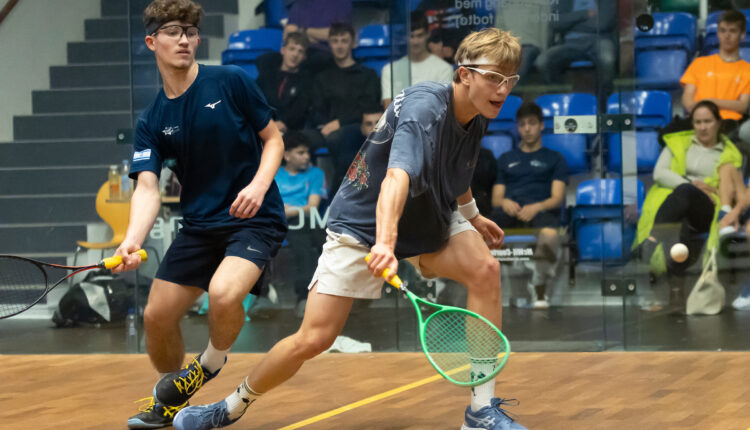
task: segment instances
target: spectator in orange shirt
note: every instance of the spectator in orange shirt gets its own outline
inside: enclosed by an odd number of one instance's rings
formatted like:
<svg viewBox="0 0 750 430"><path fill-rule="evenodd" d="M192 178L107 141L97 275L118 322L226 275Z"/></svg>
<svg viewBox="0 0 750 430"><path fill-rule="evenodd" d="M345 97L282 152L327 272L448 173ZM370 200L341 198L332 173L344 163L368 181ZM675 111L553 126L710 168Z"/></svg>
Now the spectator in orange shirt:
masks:
<svg viewBox="0 0 750 430"><path fill-rule="evenodd" d="M722 130L736 141L738 125L744 122L750 101L750 64L740 57L740 43L744 39L746 30L746 18L742 12L735 10L727 10L721 16L718 23L719 52L713 55L697 57L688 67L680 81L684 89L681 100L688 113L700 100L709 100L718 105L722 119ZM744 125L739 132L739 139L750 144L750 125Z"/></svg>

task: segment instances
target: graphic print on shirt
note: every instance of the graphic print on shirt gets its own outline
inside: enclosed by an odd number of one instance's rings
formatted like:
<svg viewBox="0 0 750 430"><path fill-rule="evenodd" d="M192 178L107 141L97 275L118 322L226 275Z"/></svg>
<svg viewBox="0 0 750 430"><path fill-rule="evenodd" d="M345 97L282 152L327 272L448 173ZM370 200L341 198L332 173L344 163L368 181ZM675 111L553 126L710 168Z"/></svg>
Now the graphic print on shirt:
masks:
<svg viewBox="0 0 750 430"><path fill-rule="evenodd" d="M162 133L166 136L170 136L175 134L179 132L180 128L179 126L166 126L162 131Z"/></svg>
<svg viewBox="0 0 750 430"><path fill-rule="evenodd" d="M359 191L368 187L368 182L370 175L370 171L366 161L366 155L361 149L347 171L347 179L351 185Z"/></svg>

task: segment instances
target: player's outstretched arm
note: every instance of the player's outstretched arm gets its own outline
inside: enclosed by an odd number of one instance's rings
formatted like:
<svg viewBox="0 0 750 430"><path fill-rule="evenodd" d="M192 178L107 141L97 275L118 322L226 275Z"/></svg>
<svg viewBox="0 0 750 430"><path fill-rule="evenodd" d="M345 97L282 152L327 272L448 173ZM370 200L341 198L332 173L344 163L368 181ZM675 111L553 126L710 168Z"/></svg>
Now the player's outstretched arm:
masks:
<svg viewBox="0 0 750 430"><path fill-rule="evenodd" d="M125 239L116 251L114 255L121 255L124 263L111 270L115 273L137 269L142 259L134 253L140 249L147 235L153 226L161 204L158 179L155 173L148 171L143 171L138 174L137 184L131 199L130 219Z"/></svg>
<svg viewBox="0 0 750 430"><path fill-rule="evenodd" d="M251 218L257 213L262 204L267 191L274 179L274 177L279 168L283 154L284 149L282 136L278 129L273 121L269 121L265 128L258 134L263 141L263 150L259 168L251 183L242 190L230 207L230 215L240 218Z"/></svg>
<svg viewBox="0 0 750 430"><path fill-rule="evenodd" d="M390 269L389 281L397 272L398 262L394 254L398 233L398 224L408 195L410 179L406 171L398 168L389 168L382 183L376 209L376 243L371 249L371 257L368 263L368 267L375 277L379 277L385 268Z"/></svg>

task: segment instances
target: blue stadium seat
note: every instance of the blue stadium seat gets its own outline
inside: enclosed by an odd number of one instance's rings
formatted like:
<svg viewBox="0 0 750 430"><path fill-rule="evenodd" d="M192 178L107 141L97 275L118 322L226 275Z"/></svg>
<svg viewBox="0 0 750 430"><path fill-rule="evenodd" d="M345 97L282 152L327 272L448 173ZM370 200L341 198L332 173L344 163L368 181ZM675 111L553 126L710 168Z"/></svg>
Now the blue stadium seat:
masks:
<svg viewBox="0 0 750 430"><path fill-rule="evenodd" d="M581 93L569 93L567 94L549 94L540 96L536 98L536 103L542 110L545 123L546 132L552 132L553 128L553 120L554 116L567 115L597 115L597 103L596 98L593 94Z"/></svg>
<svg viewBox="0 0 750 430"><path fill-rule="evenodd" d="M542 146L560 152L565 158L569 175L581 173L585 173L590 171L589 159L587 155L587 140L586 135L580 134L542 134Z"/></svg>
<svg viewBox="0 0 750 430"><path fill-rule="evenodd" d="M542 110L545 124L545 129L542 139L542 145L546 147L560 152L566 160L569 174L583 173L590 171L589 160L587 155L588 145L588 136L584 134L553 134L553 122L555 116L568 115L597 115L597 103L595 95L583 93L570 93L568 94L550 94L537 97L536 102Z"/></svg>
<svg viewBox="0 0 750 430"><path fill-rule="evenodd" d="M643 88L675 89L679 87L679 80L687 67L688 57L685 51L680 49L673 49L669 50L652 50L638 51L635 56L636 76L636 87Z"/></svg>
<svg viewBox="0 0 750 430"><path fill-rule="evenodd" d="M504 153L512 149L513 145L513 139L509 135L503 134L496 134L494 135L488 135L484 136L481 142L482 147L486 148L493 152L495 159L497 159Z"/></svg>
<svg viewBox="0 0 750 430"><path fill-rule="evenodd" d="M365 58L361 60L363 65L372 69L376 71L379 78L382 72L383 67L387 65L391 60L380 58Z"/></svg>
<svg viewBox="0 0 750 430"><path fill-rule="evenodd" d="M615 93L610 96L607 101L607 114L628 114L635 115L635 127L639 129L647 128L651 129L664 127L670 123L672 115L672 105L671 96L666 91L636 91L632 92Z"/></svg>
<svg viewBox="0 0 750 430"><path fill-rule="evenodd" d="M255 63L241 63L237 64L234 64L239 67L243 70L243 71L247 73L251 79L256 80L258 76L259 73L257 67Z"/></svg>
<svg viewBox="0 0 750 430"><path fill-rule="evenodd" d="M282 43L282 30L277 28L260 28L262 29L242 30L231 34L229 38L227 49L222 52L222 64L237 64L253 62L261 55L268 52L277 52L281 49Z"/></svg>
<svg viewBox="0 0 750 430"><path fill-rule="evenodd" d="M620 179L596 179L582 182L577 189L576 198L576 206L572 209L571 229L573 239L577 245L576 259L580 261L623 261L628 254L630 246L635 236L635 224L623 224L622 211L622 184ZM639 209L642 205L645 193L643 183L638 180L636 201Z"/></svg>
<svg viewBox="0 0 750 430"><path fill-rule="evenodd" d="M495 119L491 120L488 129L489 133L502 132L514 135L516 127L516 112L523 102L521 98L513 95L508 95L505 100L503 105L498 115Z"/></svg>
<svg viewBox="0 0 750 430"><path fill-rule="evenodd" d="M661 147L658 141L658 132L653 130L638 130L636 133L636 159L638 173L649 173L653 171L657 160L661 152ZM614 172L620 172L622 163L621 142L621 134L617 133L610 133L607 138L608 142L607 161L607 170Z"/></svg>
<svg viewBox="0 0 750 430"><path fill-rule="evenodd" d="M636 28L634 46L636 51L642 50L663 49L684 49L690 58L696 49L697 20L692 14L681 12L658 12L653 14L654 20L654 26L650 31L644 32Z"/></svg>
<svg viewBox="0 0 750 430"><path fill-rule="evenodd" d="M357 59L364 60L370 58L375 58L386 59L390 61L404 55L405 54L406 42L405 30L403 25L395 25L392 27L389 25L367 25L360 30L358 37L357 47L353 50L353 57ZM392 48L392 38L395 45Z"/></svg>

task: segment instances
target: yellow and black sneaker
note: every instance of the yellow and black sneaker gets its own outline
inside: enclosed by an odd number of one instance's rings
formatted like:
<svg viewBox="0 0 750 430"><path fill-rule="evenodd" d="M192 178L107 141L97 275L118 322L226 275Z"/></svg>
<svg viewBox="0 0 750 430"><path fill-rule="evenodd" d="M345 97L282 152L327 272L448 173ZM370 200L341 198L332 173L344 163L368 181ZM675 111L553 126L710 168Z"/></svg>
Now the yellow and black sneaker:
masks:
<svg viewBox="0 0 750 430"><path fill-rule="evenodd" d="M188 406L187 402L179 406L168 406L155 402L154 397L146 397L137 401L142 402L146 401L139 409L140 413L129 418L127 422L129 429L153 429L167 427L171 426L175 415L182 409Z"/></svg>
<svg viewBox="0 0 750 430"><path fill-rule="evenodd" d="M183 405L207 382L215 377L220 372L221 368L212 374L200 364L200 355L198 355L181 370L164 375L156 384L153 391L153 395L156 402L164 405L173 406Z"/></svg>

